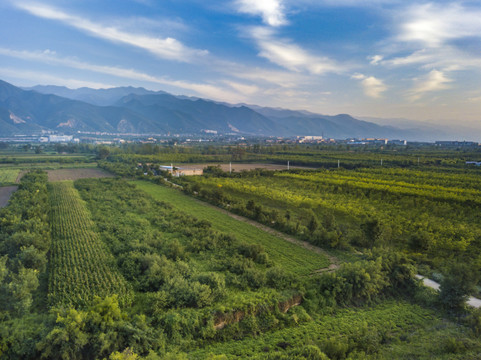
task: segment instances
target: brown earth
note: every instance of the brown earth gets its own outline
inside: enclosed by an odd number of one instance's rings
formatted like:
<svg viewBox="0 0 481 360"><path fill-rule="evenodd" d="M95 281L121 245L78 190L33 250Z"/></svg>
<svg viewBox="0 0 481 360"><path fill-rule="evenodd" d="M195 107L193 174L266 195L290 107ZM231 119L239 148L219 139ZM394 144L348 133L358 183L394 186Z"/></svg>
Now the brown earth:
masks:
<svg viewBox="0 0 481 360"><path fill-rule="evenodd" d="M16 186L8 186L4 187L0 187L0 208L6 206L12 194L16 191L18 187Z"/></svg>
<svg viewBox="0 0 481 360"><path fill-rule="evenodd" d="M67 169L47 170L49 182L50 181L75 180L85 178L95 178L110 177L114 177L114 175L103 170L98 168L76 168L74 169Z"/></svg>
<svg viewBox="0 0 481 360"><path fill-rule="evenodd" d="M232 163L232 171L239 172L243 170L253 170L259 168L269 170L287 170L287 162L285 165L273 164L241 163ZM176 166L185 169L202 169L208 166L220 166L223 171L230 171L230 165L223 163L210 163L208 164L173 164ZM312 168L296 166L290 166L290 169L312 169Z"/></svg>

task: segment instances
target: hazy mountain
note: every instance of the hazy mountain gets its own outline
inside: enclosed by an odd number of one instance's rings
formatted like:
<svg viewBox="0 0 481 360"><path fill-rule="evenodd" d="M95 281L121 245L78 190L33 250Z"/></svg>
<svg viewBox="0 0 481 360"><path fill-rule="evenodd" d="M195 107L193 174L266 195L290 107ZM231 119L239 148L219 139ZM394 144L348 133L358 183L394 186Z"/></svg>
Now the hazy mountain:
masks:
<svg viewBox="0 0 481 360"><path fill-rule="evenodd" d="M77 131L97 131L117 133L167 133L192 134L199 133L204 130L214 130L221 134L234 133L245 135L291 136L318 135L335 138L366 137L413 138L413 131L375 124L371 122L356 119L346 114L332 116L316 114L305 111L298 111L249 105L236 105L221 103L203 99L181 96L176 96L163 92L155 92L140 88L127 87L97 90L84 88L74 90L56 86L37 86L29 90L21 89L0 80L0 135L35 133L43 129L54 130L65 133L77 133ZM50 92L56 94L44 94Z"/></svg>
<svg viewBox="0 0 481 360"><path fill-rule="evenodd" d="M75 100L83 101L94 105L105 106L113 105L116 102L123 97L132 94L142 95L153 94L160 94L165 92L160 91L158 92L147 90L144 88L126 87L122 87L103 89L95 89L84 87L76 89L70 89L66 87L48 85L46 86L40 85L29 88L24 88L27 90L33 90L43 94L51 94Z"/></svg>
<svg viewBox="0 0 481 360"><path fill-rule="evenodd" d="M359 117L357 118L383 126L392 126L400 129L409 130L415 132L413 140L431 141L442 140L456 140L481 141L480 132L479 128L461 125L454 121L449 124L445 122L423 121L414 120L402 118L390 118L368 117Z"/></svg>
<svg viewBox="0 0 481 360"><path fill-rule="evenodd" d="M125 132L141 128L150 129L149 120L124 108L106 107L101 107L90 104L53 95L41 94L35 91L26 91L0 80L0 135L8 135L22 133L35 133L43 129L55 130L67 133L72 133L78 131L94 131Z"/></svg>
<svg viewBox="0 0 481 360"><path fill-rule="evenodd" d="M411 139L417 134L417 130L408 129L402 130L398 128L390 126L382 126L366 121L358 120L347 114L341 114L333 116L317 114L307 111L292 110L279 108L262 107L255 105L246 105L250 108L272 120L286 131L295 135L321 135L332 138L344 138L355 137L359 138L372 137L403 138L407 138Z"/></svg>
<svg viewBox="0 0 481 360"><path fill-rule="evenodd" d="M131 94L123 98L116 103L117 106L125 107L150 118L155 118L167 125L171 131L181 132L188 132L204 130L216 130L222 133L234 133L271 135L277 131L276 126L271 120L244 106L236 107L230 107L210 101L199 99L195 100L182 98L167 94L153 95L143 95L143 96Z"/></svg>

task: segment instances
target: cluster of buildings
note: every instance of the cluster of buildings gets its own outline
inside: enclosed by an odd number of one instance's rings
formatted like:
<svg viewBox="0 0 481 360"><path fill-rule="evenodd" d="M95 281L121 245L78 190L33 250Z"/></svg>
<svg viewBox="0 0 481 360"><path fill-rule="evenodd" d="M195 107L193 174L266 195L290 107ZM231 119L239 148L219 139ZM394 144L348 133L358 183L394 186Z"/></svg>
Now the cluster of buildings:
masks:
<svg viewBox="0 0 481 360"><path fill-rule="evenodd" d="M41 136L38 141L41 143L79 143L80 139L79 138L75 138L71 135L48 135L46 136Z"/></svg>
<svg viewBox="0 0 481 360"><path fill-rule="evenodd" d="M322 136L298 136L295 138L295 142L301 144L317 144L326 143L324 144L333 143L344 143L352 145L403 145L407 145L407 140L403 140L395 139L391 140L386 138L365 138L363 139L351 138L344 140L337 140L330 138L327 139Z"/></svg>
<svg viewBox="0 0 481 360"><path fill-rule="evenodd" d="M158 168L152 168L152 164L148 163L145 166L149 167L152 172L156 175L161 175L157 172L164 171L170 173L173 177L188 176L203 175L203 168L187 167L175 167L172 165L169 166L163 165L158 166ZM144 168L144 165L145 164L139 163L137 165L138 168Z"/></svg>

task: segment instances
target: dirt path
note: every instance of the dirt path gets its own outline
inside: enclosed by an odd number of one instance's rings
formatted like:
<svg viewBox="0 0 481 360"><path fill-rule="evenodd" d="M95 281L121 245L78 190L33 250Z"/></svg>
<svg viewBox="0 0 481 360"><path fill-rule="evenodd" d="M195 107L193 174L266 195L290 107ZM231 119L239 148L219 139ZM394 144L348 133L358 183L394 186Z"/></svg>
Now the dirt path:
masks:
<svg viewBox="0 0 481 360"><path fill-rule="evenodd" d="M194 198L196 201L200 202L205 205L215 209L220 212L227 215L236 220L247 223L259 229L296 245L301 246L309 250L325 256L329 259L330 263L329 267L317 270L316 273L327 272L333 271L339 268L340 262L338 258L330 254L324 250L305 241L300 240L288 235L271 228L255 221L239 215L230 212L226 210L213 205L198 199Z"/></svg>
<svg viewBox="0 0 481 360"><path fill-rule="evenodd" d="M0 187L0 208L4 207L7 205L10 198L13 193L17 190L18 186L7 186L5 187Z"/></svg>
<svg viewBox="0 0 481 360"><path fill-rule="evenodd" d="M421 279L423 282L424 286L429 287L438 291L439 291L440 287L440 284L423 276L419 275L416 275L416 278ZM481 300L472 296L471 295L468 299L467 304L472 307L477 308L481 308Z"/></svg>
<svg viewBox="0 0 481 360"><path fill-rule="evenodd" d="M16 179L15 183L20 183L21 178L29 171L27 170L24 170L20 171Z"/></svg>

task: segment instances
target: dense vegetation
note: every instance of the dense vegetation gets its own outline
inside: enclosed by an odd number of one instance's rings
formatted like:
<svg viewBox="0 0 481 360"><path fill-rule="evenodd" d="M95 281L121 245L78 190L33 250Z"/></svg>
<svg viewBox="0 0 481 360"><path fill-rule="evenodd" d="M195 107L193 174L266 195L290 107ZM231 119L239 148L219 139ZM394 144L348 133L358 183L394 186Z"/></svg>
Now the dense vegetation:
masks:
<svg viewBox="0 0 481 360"><path fill-rule="evenodd" d="M441 271L452 261L468 263L476 274L481 272L479 257L481 250L480 204L481 184L479 173L475 171L453 170L449 172L433 169L401 169L397 168L375 169L364 168L356 170L337 169L333 170L277 172L258 171L230 176L217 170L210 176L183 178L182 182L187 192L196 194L210 201L284 231L298 236L322 247L367 249L381 246L406 251L420 263Z"/></svg>
<svg viewBox="0 0 481 360"><path fill-rule="evenodd" d="M349 169L337 167L337 159L349 159L345 148L261 146L176 149L172 147L130 146L91 149L103 167L129 178L86 179L48 184L45 172L33 171L23 177L8 206L0 210L0 359L214 359L237 358L276 359L477 359L481 353L481 311L464 308L467 293L474 292L480 270L479 169L461 167L462 162L477 152L395 148L355 150ZM155 165L136 164L149 157L159 164L179 155L189 160L214 156L233 160L233 150L237 159L286 159L295 156L332 170L272 172L261 170L230 174L209 167L203 177L172 179L165 173L155 177ZM227 211L236 212L329 251L315 251L245 220L231 217ZM420 286L413 276L420 271L441 281L441 293ZM181 184L185 193L167 183L163 178ZM338 267L327 270L335 255ZM202 198L226 210L199 201L194 197ZM379 155L385 160L383 167L376 163ZM130 181L135 175L145 180Z"/></svg>
<svg viewBox="0 0 481 360"><path fill-rule="evenodd" d="M237 144L197 145L179 145L175 144L165 145L144 144L140 145L128 144L118 148L110 148L106 157L110 162L131 164L142 163L173 164L192 163L225 163L229 162L270 163L287 165L288 160L291 166L303 166L319 168L337 168L339 165L344 168L351 169L366 167L427 167L465 167L465 161L479 160L481 156L481 150L475 147L455 148L441 148L431 145L410 145L404 146L388 145L384 146L337 144L328 145L324 144L263 144L245 140Z"/></svg>

